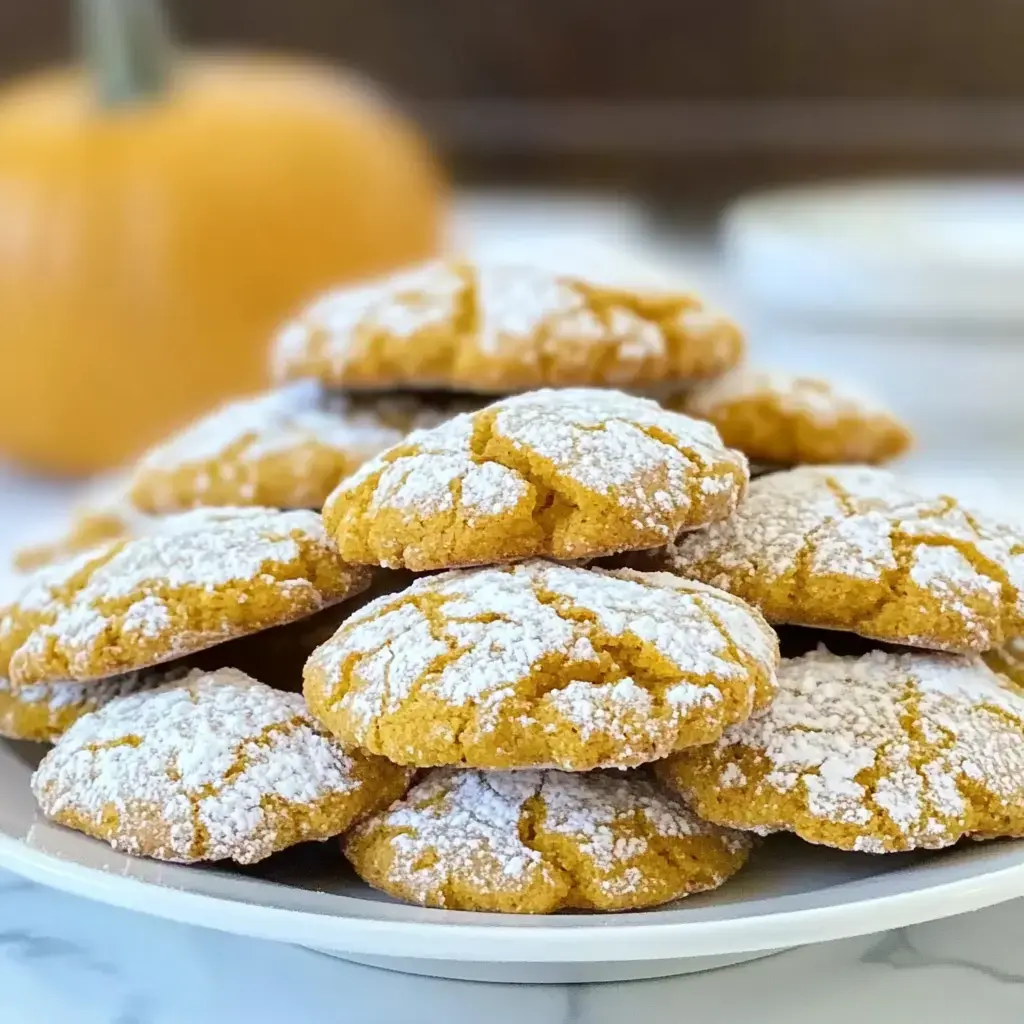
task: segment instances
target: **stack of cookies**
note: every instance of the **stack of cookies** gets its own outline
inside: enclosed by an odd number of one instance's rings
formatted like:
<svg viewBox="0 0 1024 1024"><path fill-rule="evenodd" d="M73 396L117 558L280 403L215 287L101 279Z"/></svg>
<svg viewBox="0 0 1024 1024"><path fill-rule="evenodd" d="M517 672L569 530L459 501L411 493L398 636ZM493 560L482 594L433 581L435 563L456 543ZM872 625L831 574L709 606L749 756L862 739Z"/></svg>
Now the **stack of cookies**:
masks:
<svg viewBox="0 0 1024 1024"><path fill-rule="evenodd" d="M1024 696L1007 677L1024 659L1024 535L948 498L921 494L877 465L908 447L907 428L875 404L825 382L744 369L740 332L689 295L646 294L530 268L443 261L321 300L279 334L271 359L281 390L224 407L157 448L85 506L67 536L21 556L34 570L0 618L0 733L56 742L32 782L46 815L131 853L185 862L227 859L249 864L297 842L343 835L342 850L363 880L399 898L443 908L531 913L644 908L718 886L743 866L756 836L786 830L817 844L876 853L949 845L964 837L1024 836ZM747 455L766 472L752 484Z"/></svg>

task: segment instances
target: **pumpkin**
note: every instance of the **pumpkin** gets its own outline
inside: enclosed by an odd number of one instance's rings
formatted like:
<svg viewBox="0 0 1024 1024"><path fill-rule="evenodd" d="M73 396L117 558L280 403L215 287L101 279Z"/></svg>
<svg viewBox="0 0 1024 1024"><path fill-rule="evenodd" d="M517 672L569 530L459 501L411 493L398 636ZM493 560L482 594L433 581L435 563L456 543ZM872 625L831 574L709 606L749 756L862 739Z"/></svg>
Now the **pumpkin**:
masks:
<svg viewBox="0 0 1024 1024"><path fill-rule="evenodd" d="M35 468L66 473L92 472L122 463L175 426L230 394L252 391L265 380L267 342L276 324L312 295L340 281L375 274L435 252L445 205L438 174L423 141L372 90L326 69L269 56L186 58L168 67L156 0L80 0L92 64L88 71L57 71L18 82L0 92L0 453Z"/></svg>

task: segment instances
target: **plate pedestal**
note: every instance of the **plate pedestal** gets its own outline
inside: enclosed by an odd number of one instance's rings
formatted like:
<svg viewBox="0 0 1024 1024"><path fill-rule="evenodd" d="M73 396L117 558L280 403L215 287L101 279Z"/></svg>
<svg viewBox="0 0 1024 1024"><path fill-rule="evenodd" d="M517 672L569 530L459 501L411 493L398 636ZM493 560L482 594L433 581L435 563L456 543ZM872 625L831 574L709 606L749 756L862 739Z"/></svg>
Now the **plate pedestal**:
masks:
<svg viewBox="0 0 1024 1024"><path fill-rule="evenodd" d="M319 949L320 953L367 966L409 974L462 981L541 984L560 984L610 982L651 979L702 972L735 965L774 955L784 950L770 950L713 956L644 961L604 961L569 963L522 962L516 963L455 961L437 959L364 956Z"/></svg>

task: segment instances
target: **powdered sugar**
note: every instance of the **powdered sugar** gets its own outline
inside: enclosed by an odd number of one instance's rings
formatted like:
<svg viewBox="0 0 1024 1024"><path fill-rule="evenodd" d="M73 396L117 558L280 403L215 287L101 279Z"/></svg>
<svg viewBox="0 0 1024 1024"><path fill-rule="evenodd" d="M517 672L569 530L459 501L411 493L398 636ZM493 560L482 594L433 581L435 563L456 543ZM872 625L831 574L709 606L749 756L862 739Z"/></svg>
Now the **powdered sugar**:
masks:
<svg viewBox="0 0 1024 1024"><path fill-rule="evenodd" d="M1005 685L977 658L946 655L873 653L857 658L835 656L824 649L781 663L778 697L764 715L728 729L706 759L704 785L753 786L749 799L758 801L768 791L800 794L814 817L864 830L860 849L873 849L871 842L893 831L900 837L899 848L943 846L958 839L971 815L969 809L977 788L1005 803L1019 803L1024 797L1024 696ZM733 760L745 751L755 752L766 768L762 778L750 783Z"/></svg>
<svg viewBox="0 0 1024 1024"><path fill-rule="evenodd" d="M285 808L308 807L335 795L352 793L361 787L354 759L329 738L309 716L299 695L278 692L233 669L213 673L193 672L181 682L115 700L74 724L42 762L33 778L33 789L46 815L59 819L69 813L97 826L115 811L121 824L110 837L112 845L131 853L147 852L138 836L164 836L163 859L183 860L230 858L245 864L261 859L276 850L281 811L270 810L276 801Z"/></svg>
<svg viewBox="0 0 1024 1024"><path fill-rule="evenodd" d="M403 593L375 601L347 620L335 636L313 654L306 672L326 679L325 704L356 722L361 743L381 718L397 712L410 699L436 698L453 708L477 707L483 728L495 728L517 709L531 708L528 717L570 724L585 743L593 734L615 737L615 764L637 763L670 749L682 722L721 714L729 696L744 716L754 702L754 675L769 680L777 654L775 637L758 616L736 599L667 574L588 570L535 561L508 568L446 573L417 581ZM551 672L560 682L531 697L530 681L538 671ZM351 686L331 696L342 663L346 665Z"/></svg>

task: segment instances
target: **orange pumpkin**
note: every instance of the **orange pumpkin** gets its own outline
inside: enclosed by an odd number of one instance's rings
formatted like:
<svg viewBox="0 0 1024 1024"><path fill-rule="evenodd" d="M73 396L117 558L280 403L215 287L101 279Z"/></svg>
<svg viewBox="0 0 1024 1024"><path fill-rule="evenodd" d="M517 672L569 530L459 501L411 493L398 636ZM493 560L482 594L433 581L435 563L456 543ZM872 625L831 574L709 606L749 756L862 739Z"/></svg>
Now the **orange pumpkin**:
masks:
<svg viewBox="0 0 1024 1024"><path fill-rule="evenodd" d="M267 340L280 320L311 295L338 282L427 257L437 248L444 204L438 174L420 138L370 91L330 71L270 57L190 59L146 94L106 106L97 99L96 79L79 72L47 73L0 92L0 453L35 467L69 473L91 472L121 463L177 424L228 394L249 391L264 381ZM103 10L132 9L140 0L106 1Z"/></svg>

